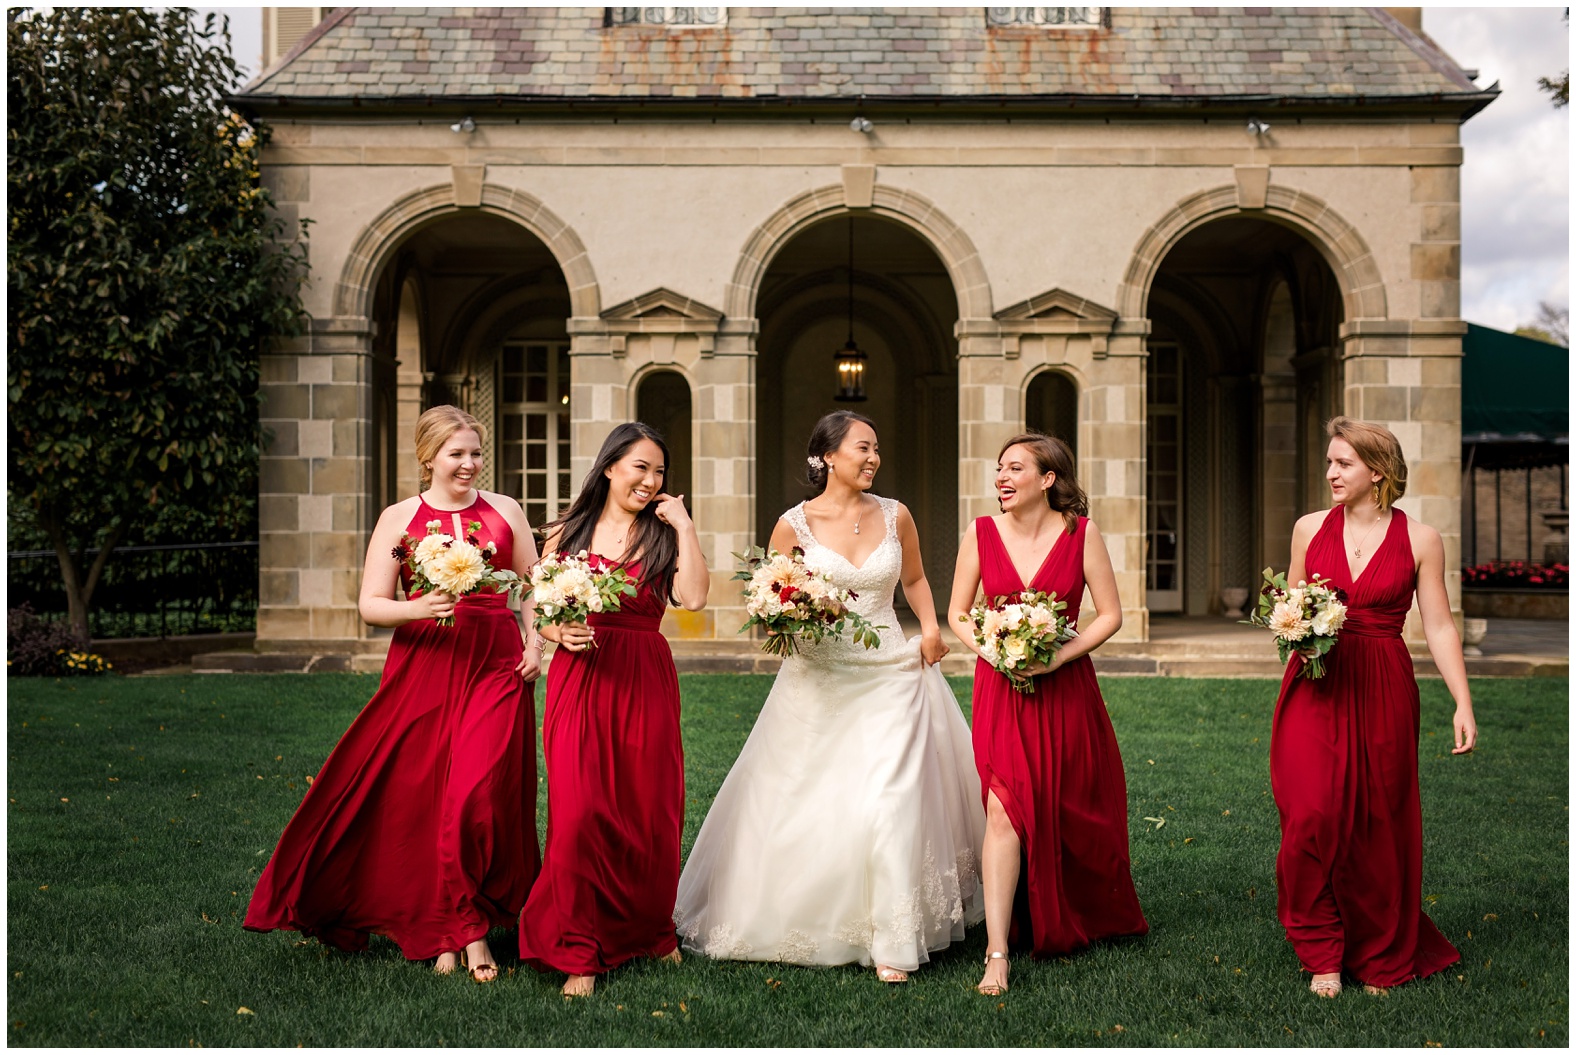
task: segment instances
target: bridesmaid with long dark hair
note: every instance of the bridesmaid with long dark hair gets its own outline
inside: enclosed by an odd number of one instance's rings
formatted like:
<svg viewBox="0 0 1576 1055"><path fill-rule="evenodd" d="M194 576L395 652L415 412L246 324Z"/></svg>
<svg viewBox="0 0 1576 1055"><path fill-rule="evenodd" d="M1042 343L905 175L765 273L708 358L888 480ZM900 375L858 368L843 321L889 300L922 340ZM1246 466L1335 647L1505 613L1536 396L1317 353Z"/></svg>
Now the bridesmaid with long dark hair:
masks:
<svg viewBox="0 0 1576 1055"><path fill-rule="evenodd" d="M1396 984L1438 972L1460 958L1421 908L1422 842L1418 765L1420 698L1409 651L1401 635L1414 593L1430 652L1455 702L1453 754L1471 752L1477 731L1460 643L1444 584L1445 549L1437 531L1408 517L1393 505L1405 493L1407 469L1399 442L1384 426L1338 417L1328 423L1327 474L1335 504L1330 510L1301 517L1293 532L1288 583L1299 583L1320 574L1347 592L1347 612L1321 679L1301 678L1302 656L1290 658L1275 712L1270 751L1271 786L1281 819L1282 841L1276 864L1279 917L1317 996L1332 998L1341 993L1343 970L1377 996Z"/></svg>
<svg viewBox="0 0 1576 1055"><path fill-rule="evenodd" d="M391 937L409 960L436 958L435 971L449 973L459 966L461 949L473 981L491 982L499 970L485 938L490 928L512 924L536 875L534 705L529 683L537 676L540 652L527 605L523 621L510 611L503 594L479 592L458 599L441 593L396 596L405 569L392 553L405 532L420 538L431 520L459 539L467 536L471 521L482 523L475 542L497 545L491 564L526 574L537 559L531 531L516 500L474 487L482 465L483 428L474 418L452 405L428 409L417 422L415 444L426 491L383 510L368 547L359 600L360 615L369 625L395 628L379 688L334 748L287 826L255 889L243 924L249 930L294 929L349 952L365 948L372 932ZM439 626L434 619L453 617L453 626Z"/></svg>
<svg viewBox="0 0 1576 1055"><path fill-rule="evenodd" d="M660 434L642 422L619 424L607 437L574 502L560 519L544 527L545 551L574 555L582 550L623 567L638 583L637 595L625 599L619 612L592 613L586 622L546 628L542 634L560 646L549 666L543 734L549 798L549 819L542 871L521 914L519 937L522 958L537 967L566 973L565 996L590 996L597 976L635 957L680 959L672 916L679 876L684 784L677 677L670 650L658 627L669 603L694 611L705 607L711 576L683 499L662 492L669 452Z"/></svg>
<svg viewBox="0 0 1576 1055"><path fill-rule="evenodd" d="M1119 751L1089 655L1123 625L1113 565L1075 477L1072 452L1061 440L1031 432L1012 437L999 452L995 482L1002 515L977 518L967 529L958 555L948 622L958 632L980 589L991 599L1030 589L1055 593L1075 622L1087 582L1097 615L1045 665L1034 666L1034 692L1022 695L982 657L976 663L973 697L973 745L986 808L986 831L981 859L988 952L979 992L995 996L1008 990L1008 947L1027 947L1037 959L1063 954L1108 937L1145 934L1148 929L1131 879L1125 778ZM964 631L959 640L978 654L972 634Z"/></svg>

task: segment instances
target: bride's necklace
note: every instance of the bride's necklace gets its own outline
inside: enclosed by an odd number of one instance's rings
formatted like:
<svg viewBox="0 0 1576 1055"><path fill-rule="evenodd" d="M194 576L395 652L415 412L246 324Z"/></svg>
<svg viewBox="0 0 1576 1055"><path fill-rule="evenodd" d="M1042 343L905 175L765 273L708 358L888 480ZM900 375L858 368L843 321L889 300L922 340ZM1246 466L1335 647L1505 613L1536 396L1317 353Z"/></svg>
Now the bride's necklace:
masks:
<svg viewBox="0 0 1576 1055"><path fill-rule="evenodd" d="M1354 556L1361 558L1363 554L1363 547L1366 545L1374 530L1385 520L1386 514L1381 513L1357 546L1353 550Z"/></svg>
<svg viewBox="0 0 1576 1055"><path fill-rule="evenodd" d="M862 496L856 500L859 507L855 522L853 528L853 532L856 536L860 534L860 524L862 520L863 510Z"/></svg>

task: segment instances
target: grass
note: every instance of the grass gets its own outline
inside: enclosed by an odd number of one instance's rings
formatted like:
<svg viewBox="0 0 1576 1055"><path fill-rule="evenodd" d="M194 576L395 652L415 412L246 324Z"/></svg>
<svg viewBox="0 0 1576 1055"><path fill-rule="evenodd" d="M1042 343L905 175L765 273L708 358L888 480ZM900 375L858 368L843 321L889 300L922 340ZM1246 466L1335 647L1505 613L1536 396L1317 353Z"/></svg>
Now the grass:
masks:
<svg viewBox="0 0 1576 1055"><path fill-rule="evenodd" d="M366 954L348 957L285 933L254 935L239 927L248 896L280 830L327 752L375 686L366 675L10 679L8 709L8 1042L13 1045L1117 1045L1566 1045L1568 1041L1568 686L1562 679L1475 682L1483 748L1471 757L1448 756L1448 700L1439 681L1425 682L1421 761L1425 834L1424 906L1464 954L1457 968L1373 1000L1352 989L1334 1002L1311 998L1275 917L1273 862L1279 834L1266 771L1274 682L1107 679L1104 687L1127 767L1135 879L1152 934L1044 964L1015 959L1010 993L997 1000L976 995L984 928L922 969L907 987L881 987L869 971L710 962L693 955L680 967L641 962L611 974L591 1001L564 1002L557 977L520 968L490 987L433 975L378 937ZM688 779L687 848L771 685L766 676L683 676ZM495 931L493 945L505 967L517 967L513 931ZM967 680L953 682L967 706Z"/></svg>

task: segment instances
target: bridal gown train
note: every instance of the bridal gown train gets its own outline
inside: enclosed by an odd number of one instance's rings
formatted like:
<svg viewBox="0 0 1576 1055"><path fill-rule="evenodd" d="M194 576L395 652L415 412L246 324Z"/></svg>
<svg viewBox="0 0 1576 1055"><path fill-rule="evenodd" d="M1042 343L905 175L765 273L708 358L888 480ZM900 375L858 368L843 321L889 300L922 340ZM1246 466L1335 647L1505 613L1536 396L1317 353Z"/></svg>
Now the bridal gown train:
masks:
<svg viewBox="0 0 1576 1055"><path fill-rule="evenodd" d="M713 958L825 965L875 963L911 971L964 934L964 926L983 919L977 849L983 842L984 818L969 729L939 668L922 664L918 639L904 640L892 604L902 562L894 500L880 498L886 536L862 566L856 567L812 536L800 505L784 514L804 550L806 564L860 595L851 607L883 629L879 648L866 651L845 636L827 640L785 660L753 730L712 805L682 873L674 917L684 946Z"/></svg>

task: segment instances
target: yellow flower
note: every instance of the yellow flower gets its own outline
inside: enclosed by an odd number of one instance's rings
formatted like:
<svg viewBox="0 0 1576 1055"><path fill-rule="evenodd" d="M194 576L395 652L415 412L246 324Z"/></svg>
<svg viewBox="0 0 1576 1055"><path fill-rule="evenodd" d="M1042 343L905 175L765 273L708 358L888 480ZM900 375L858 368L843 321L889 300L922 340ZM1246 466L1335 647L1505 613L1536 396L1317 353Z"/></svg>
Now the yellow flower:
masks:
<svg viewBox="0 0 1576 1055"><path fill-rule="evenodd" d="M456 542L423 567L428 577L442 592L457 597L468 593L475 588L487 571L487 564L478 548L466 542Z"/></svg>

